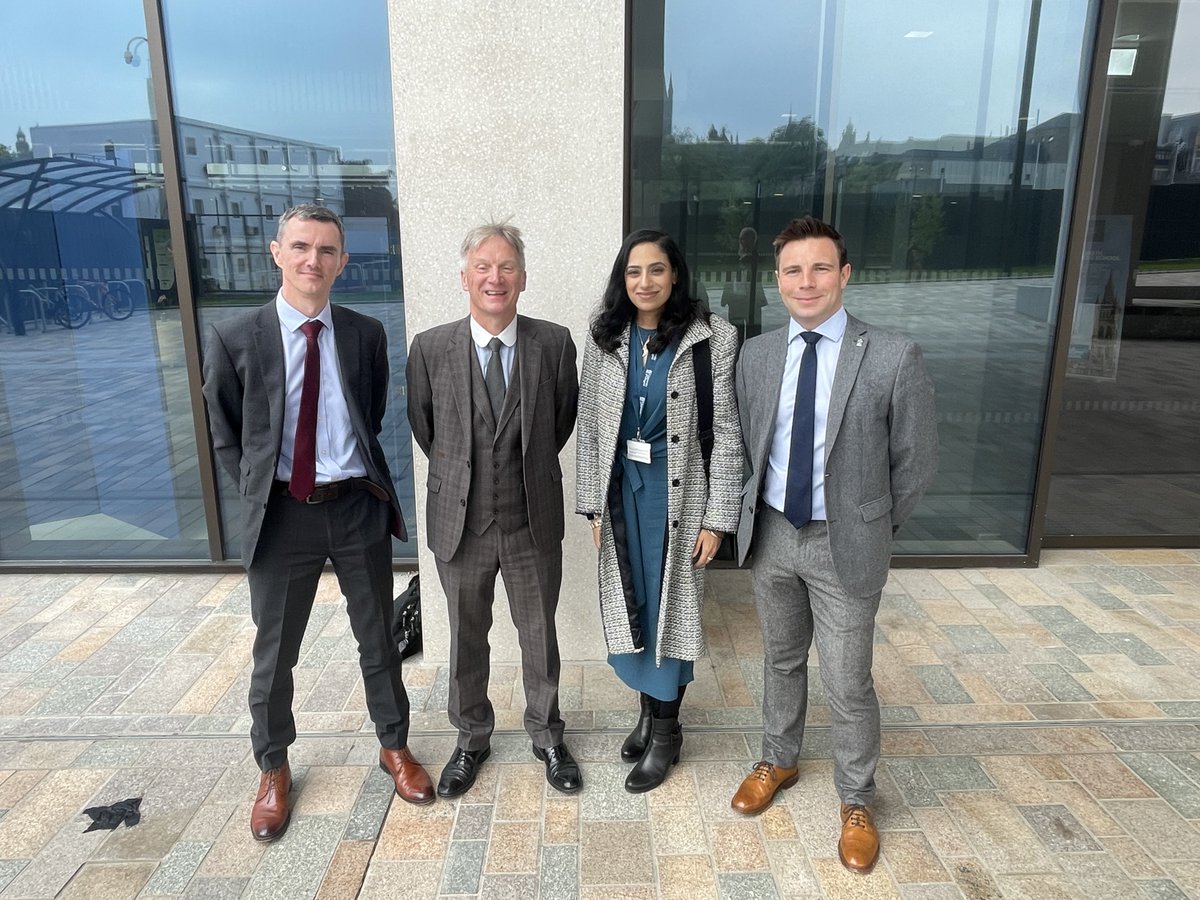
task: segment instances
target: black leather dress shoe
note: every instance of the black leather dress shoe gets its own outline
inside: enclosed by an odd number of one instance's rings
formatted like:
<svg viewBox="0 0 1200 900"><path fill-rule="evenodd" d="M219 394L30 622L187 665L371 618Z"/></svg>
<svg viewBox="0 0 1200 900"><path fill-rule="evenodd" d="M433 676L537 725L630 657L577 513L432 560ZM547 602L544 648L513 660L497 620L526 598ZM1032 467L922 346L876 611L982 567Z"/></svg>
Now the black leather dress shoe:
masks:
<svg viewBox="0 0 1200 900"><path fill-rule="evenodd" d="M485 747L479 750L468 750L457 747L449 761L442 771L437 787L437 794L444 798L451 798L464 793L474 784L479 766L490 756L490 747Z"/></svg>
<svg viewBox="0 0 1200 900"><path fill-rule="evenodd" d="M551 748L543 749L533 746L533 755L545 763L547 781L555 789L564 793L575 793L582 787L582 781L579 767L564 743Z"/></svg>

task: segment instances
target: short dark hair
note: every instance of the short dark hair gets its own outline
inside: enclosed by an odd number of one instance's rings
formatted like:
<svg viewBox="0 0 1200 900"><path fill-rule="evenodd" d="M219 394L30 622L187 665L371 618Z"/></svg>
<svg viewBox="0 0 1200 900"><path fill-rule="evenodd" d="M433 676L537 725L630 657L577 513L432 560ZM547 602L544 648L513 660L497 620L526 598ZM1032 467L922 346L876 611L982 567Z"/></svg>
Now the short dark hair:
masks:
<svg viewBox="0 0 1200 900"><path fill-rule="evenodd" d="M845 267L849 262L844 239L837 230L825 222L810 215L799 218L794 218L788 224L773 240L774 253L777 262L783 247L794 241L821 238L827 238L833 241L837 248L840 268Z"/></svg>
<svg viewBox="0 0 1200 900"><path fill-rule="evenodd" d="M278 220L276 240L280 240L285 227L292 220L304 221L308 220L332 223L338 228L342 251L345 251L345 235L344 228L341 218L333 210L317 204L307 203L297 205L286 209L280 216Z"/></svg>
<svg viewBox="0 0 1200 900"><path fill-rule="evenodd" d="M661 352L680 338L695 319L700 318L707 322L709 316L708 309L690 295L691 279L685 257L677 242L665 232L649 229L642 229L633 232L626 237L615 260L601 301L600 308L591 326L591 335L601 349L609 353L615 352L626 327L636 318L636 310L626 290L625 271L633 248L644 243L652 243L662 250L677 277L661 316L655 335L651 338L649 346L651 352Z"/></svg>

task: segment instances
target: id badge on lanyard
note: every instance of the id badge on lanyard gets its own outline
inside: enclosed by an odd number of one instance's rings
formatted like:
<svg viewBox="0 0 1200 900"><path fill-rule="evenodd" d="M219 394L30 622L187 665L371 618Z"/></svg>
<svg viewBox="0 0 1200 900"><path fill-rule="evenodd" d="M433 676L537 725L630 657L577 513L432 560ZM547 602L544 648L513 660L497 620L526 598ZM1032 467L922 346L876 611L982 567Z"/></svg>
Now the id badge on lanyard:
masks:
<svg viewBox="0 0 1200 900"><path fill-rule="evenodd" d="M635 437L627 440L626 455L629 460L643 464L649 464L651 460L651 444L641 439L640 426ZM638 400L638 413L640 418L646 399L645 394L653 374L653 368L646 367L642 378ZM656 360L658 354L649 354L647 365Z"/></svg>

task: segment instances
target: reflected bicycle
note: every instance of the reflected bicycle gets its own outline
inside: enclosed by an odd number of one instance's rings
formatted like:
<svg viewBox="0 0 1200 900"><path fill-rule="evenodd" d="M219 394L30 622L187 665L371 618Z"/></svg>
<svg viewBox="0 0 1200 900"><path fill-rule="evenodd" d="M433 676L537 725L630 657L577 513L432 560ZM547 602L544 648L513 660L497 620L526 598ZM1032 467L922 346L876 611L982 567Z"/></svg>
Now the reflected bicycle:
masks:
<svg viewBox="0 0 1200 900"><path fill-rule="evenodd" d="M91 305L88 293L82 286L72 284L65 287L46 285L39 287L30 286L19 291L29 301L37 319L42 323L42 330L45 331L45 321L48 319L68 329L81 328L89 322L91 317Z"/></svg>
<svg viewBox="0 0 1200 900"><path fill-rule="evenodd" d="M73 291L81 292L84 299L91 311L102 312L111 320L124 320L132 315L134 307L132 295L127 284L122 281L95 281L67 285L66 289L69 293Z"/></svg>

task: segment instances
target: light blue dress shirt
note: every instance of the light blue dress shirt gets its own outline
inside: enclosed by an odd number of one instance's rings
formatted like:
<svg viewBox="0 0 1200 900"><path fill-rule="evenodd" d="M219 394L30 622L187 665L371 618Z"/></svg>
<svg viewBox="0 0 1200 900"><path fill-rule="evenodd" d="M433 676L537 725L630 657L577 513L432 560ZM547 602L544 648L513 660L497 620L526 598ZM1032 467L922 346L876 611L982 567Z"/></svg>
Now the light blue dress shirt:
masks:
<svg viewBox="0 0 1200 900"><path fill-rule="evenodd" d="M493 335L471 316L470 321L471 333L481 371L485 377L492 350L487 346L493 337L498 337L502 343L500 351L506 389L509 383L515 355L515 344L517 337L517 317L515 316L499 335Z"/></svg>
<svg viewBox="0 0 1200 900"><path fill-rule="evenodd" d="M806 329L790 318L787 354L768 463L763 482L762 497L767 504L781 513L784 509L795 401L800 364L805 345L801 335ZM847 312L842 307L815 330L823 336L816 344L817 361L812 482L812 520L826 520L824 484L825 472L825 439L830 397L838 358L847 323Z"/></svg>
<svg viewBox="0 0 1200 900"><path fill-rule="evenodd" d="M366 469L353 430L341 380L331 311L328 303L316 318L324 324L317 340L321 361L321 375L317 416L316 453L316 483L320 484L367 475ZM292 460L303 381L307 340L300 328L309 319L285 301L281 291L276 296L276 308L279 319L285 359L285 401L282 439L276 477L282 481L291 481Z"/></svg>

